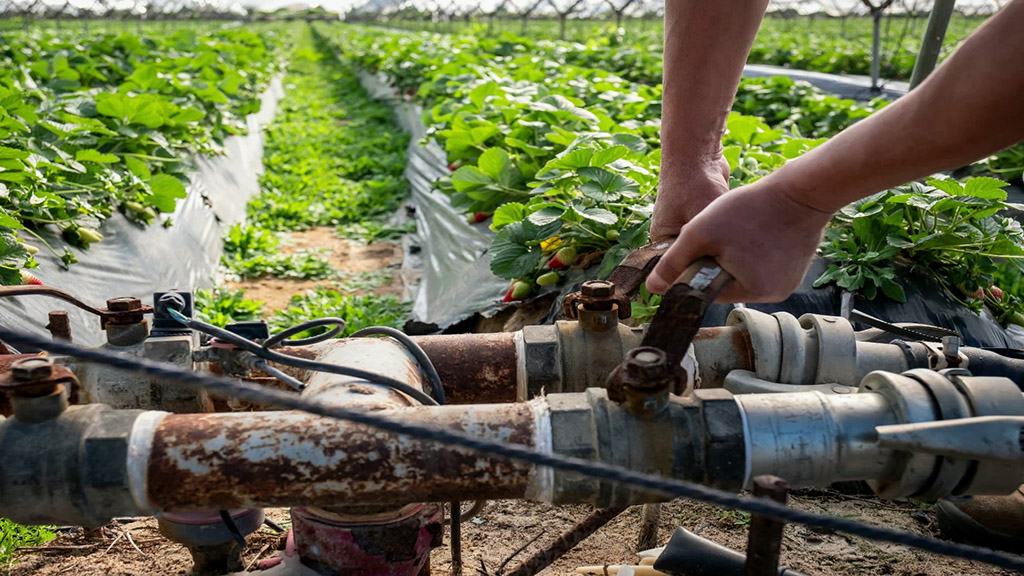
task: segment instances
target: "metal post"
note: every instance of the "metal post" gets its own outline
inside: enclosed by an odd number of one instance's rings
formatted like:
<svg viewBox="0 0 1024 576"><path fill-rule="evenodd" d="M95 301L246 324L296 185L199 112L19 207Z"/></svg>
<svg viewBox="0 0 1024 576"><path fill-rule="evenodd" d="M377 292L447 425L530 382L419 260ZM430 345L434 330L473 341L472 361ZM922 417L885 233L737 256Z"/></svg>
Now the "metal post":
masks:
<svg viewBox="0 0 1024 576"><path fill-rule="evenodd" d="M881 89L879 85L880 69L880 60L881 56L880 52L881 22L883 14L883 9L872 10L873 26L872 53L871 72L871 86L870 90L873 96L880 93Z"/></svg>
<svg viewBox="0 0 1024 576"><path fill-rule="evenodd" d="M779 519L755 513L751 518L743 576L775 576L779 573L778 569L783 531L785 523ZM787 504L789 488L787 483L778 477L765 475L754 478L752 492L755 497L768 498L780 504Z"/></svg>
<svg viewBox="0 0 1024 576"><path fill-rule="evenodd" d="M909 88L913 89L921 83L935 68L942 45L954 8L955 0L935 0L922 42L921 48L914 67Z"/></svg>

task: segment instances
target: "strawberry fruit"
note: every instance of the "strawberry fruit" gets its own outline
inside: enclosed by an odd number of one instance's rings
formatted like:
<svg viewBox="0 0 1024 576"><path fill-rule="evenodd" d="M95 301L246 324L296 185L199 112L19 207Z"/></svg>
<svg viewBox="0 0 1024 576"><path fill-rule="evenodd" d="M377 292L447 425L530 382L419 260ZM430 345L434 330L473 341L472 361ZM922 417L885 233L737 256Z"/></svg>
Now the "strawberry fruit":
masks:
<svg viewBox="0 0 1024 576"><path fill-rule="evenodd" d="M502 299L502 302L508 303L521 300L528 296L532 290L531 285L525 281L520 280L512 283Z"/></svg>
<svg viewBox="0 0 1024 576"><path fill-rule="evenodd" d="M548 269L561 269L568 268L575 261L577 254L575 248L571 247L566 247L557 251L547 264Z"/></svg>

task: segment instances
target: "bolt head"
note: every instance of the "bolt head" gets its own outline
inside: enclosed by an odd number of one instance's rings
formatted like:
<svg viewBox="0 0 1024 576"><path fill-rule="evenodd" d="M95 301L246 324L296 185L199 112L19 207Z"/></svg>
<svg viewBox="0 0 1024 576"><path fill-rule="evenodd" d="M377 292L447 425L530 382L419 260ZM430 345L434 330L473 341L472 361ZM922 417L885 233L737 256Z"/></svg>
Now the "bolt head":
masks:
<svg viewBox="0 0 1024 576"><path fill-rule="evenodd" d="M142 308L142 304L140 299L132 297L120 297L107 300L107 306L109 310L117 312L126 311L138 310Z"/></svg>
<svg viewBox="0 0 1024 576"><path fill-rule="evenodd" d="M11 374L14 379L20 381L29 381L49 378L53 375L54 365L53 359L40 357L23 359L15 362L11 365Z"/></svg>
<svg viewBox="0 0 1024 576"><path fill-rule="evenodd" d="M614 294L615 287L613 282L598 280L584 282L581 287L581 294L588 297L597 298L611 298Z"/></svg>
<svg viewBox="0 0 1024 576"><path fill-rule="evenodd" d="M652 347L641 347L631 351L626 362L626 368L629 373L640 380L649 382L664 379L668 377L669 373L666 356L663 351Z"/></svg>

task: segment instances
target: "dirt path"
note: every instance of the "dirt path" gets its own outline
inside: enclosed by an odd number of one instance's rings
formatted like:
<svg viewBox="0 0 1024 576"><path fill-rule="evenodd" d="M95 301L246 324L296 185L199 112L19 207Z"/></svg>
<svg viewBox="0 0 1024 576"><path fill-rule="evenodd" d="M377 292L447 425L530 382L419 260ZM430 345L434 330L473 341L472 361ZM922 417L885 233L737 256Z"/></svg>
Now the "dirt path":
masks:
<svg viewBox="0 0 1024 576"><path fill-rule="evenodd" d="M292 296L319 286L338 287L350 287L353 294L395 295L400 297L404 288L399 270L403 257L401 243L391 241L363 244L340 238L334 227L321 227L308 230L287 233L282 250L288 254L304 250L324 249L332 267L342 272L342 277L338 279L302 280L268 277L226 283L233 289L245 289L247 298L265 301L265 312L272 313L286 308Z"/></svg>

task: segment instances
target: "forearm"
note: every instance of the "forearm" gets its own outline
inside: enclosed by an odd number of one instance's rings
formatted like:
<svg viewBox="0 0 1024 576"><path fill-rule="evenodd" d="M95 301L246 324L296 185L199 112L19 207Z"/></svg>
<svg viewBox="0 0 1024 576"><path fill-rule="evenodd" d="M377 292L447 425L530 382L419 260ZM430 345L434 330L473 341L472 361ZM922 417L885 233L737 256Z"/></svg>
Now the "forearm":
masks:
<svg viewBox="0 0 1024 576"><path fill-rule="evenodd" d="M825 212L832 212L853 201L882 190L941 171L956 168L1024 139L1024 6L1024 0L1014 0L969 38L955 54L914 91L871 117L853 126L818 148L793 161L765 179L797 202Z"/></svg>
<svg viewBox="0 0 1024 576"><path fill-rule="evenodd" d="M726 119L736 92L744 64L764 13L768 0L739 0L731 2L709 2L705 0L669 0L665 5L665 31L661 141L662 151L662 179L684 174L699 161L712 162L720 158L722 137Z"/></svg>

